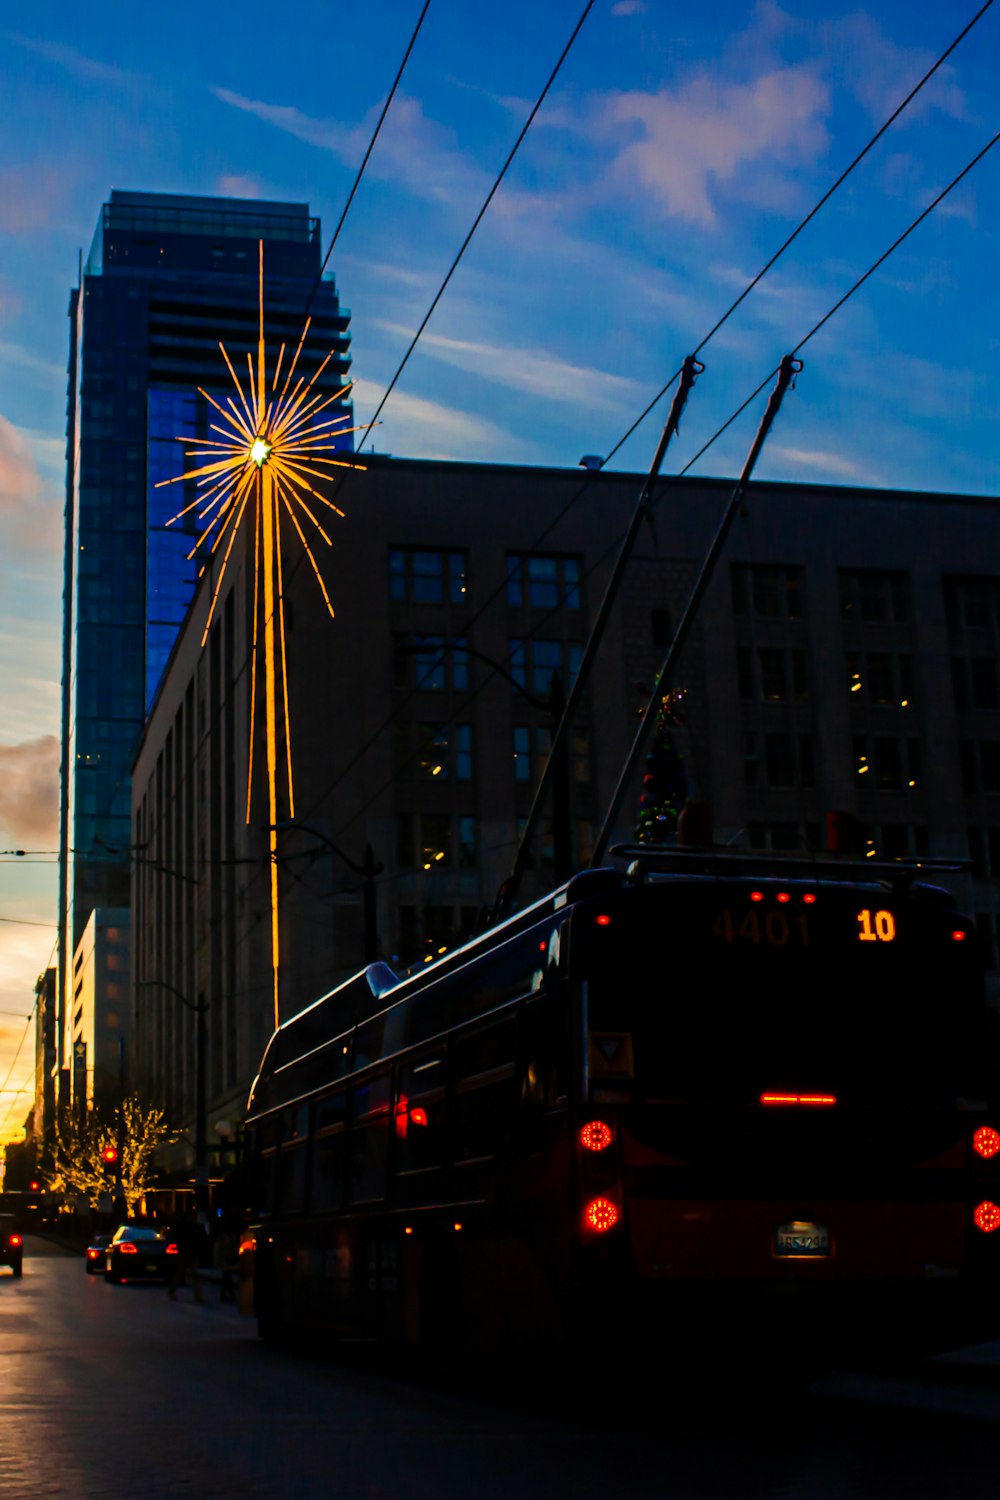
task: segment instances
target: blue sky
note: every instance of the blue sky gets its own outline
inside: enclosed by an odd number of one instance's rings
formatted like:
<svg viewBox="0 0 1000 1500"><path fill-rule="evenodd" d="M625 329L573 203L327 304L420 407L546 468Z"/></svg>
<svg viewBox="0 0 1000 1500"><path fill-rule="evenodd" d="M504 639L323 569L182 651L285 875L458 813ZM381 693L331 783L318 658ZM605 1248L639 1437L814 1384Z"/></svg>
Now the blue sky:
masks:
<svg viewBox="0 0 1000 1500"><path fill-rule="evenodd" d="M583 453L607 453L731 301L978 7L884 0L865 9L837 0L679 7L662 0L597 0L557 82L384 413L377 448L403 455L575 465ZM59 664L61 501L68 293L110 187L307 200L331 233L418 14L420 0L378 0L355 8L298 0L286 31L278 8L258 3L152 8L95 0L88 7L44 1L4 9L0 173L0 848L53 849ZM999 494L997 353L998 147L814 342L758 469L760 476ZM482 6L434 0L332 263L351 315L357 416L370 415L580 13L582 0ZM994 133L1000 5L986 15L934 80L713 341L671 462L683 465L813 323ZM0 1009L26 1012L53 939L55 907L55 866L0 857ZM695 472L729 475L741 465L759 412L754 408L703 458ZM618 455L615 466L646 470L666 411L659 407ZM0 1013L0 1084L24 1023ZM0 1095L0 1120L21 1118L29 1096ZM9 1086L26 1083L26 1050Z"/></svg>

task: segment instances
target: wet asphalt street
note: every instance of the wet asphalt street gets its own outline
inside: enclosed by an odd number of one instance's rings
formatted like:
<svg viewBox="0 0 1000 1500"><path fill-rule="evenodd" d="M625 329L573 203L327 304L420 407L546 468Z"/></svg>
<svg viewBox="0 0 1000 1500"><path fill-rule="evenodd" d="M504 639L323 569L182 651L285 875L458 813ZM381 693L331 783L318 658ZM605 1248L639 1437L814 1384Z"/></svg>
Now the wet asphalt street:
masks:
<svg viewBox="0 0 1000 1500"><path fill-rule="evenodd" d="M507 1399L502 1389L459 1375L444 1383L422 1379L419 1353L340 1359L320 1352L275 1350L258 1343L254 1325L208 1287L201 1306L183 1289L172 1303L161 1286L111 1286L84 1272L82 1259L31 1239L21 1282L0 1270L0 1498L7 1500L85 1500L136 1496L143 1500L327 1500L513 1500L734 1497L738 1500L840 1500L847 1497L950 1497L970 1486L993 1494L1000 1451L1000 1345L897 1370L836 1371L797 1395L773 1390L747 1371L732 1376L720 1351L718 1374L693 1402L667 1348L651 1351L642 1410L618 1398L626 1372L605 1362L570 1393L556 1371L530 1402Z"/></svg>

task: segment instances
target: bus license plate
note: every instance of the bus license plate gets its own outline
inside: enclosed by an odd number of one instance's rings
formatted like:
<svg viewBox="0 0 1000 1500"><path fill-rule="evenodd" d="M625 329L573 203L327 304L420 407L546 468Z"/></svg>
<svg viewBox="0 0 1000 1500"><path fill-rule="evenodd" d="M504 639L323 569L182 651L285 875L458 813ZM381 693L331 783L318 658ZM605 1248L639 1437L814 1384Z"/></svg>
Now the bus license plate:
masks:
<svg viewBox="0 0 1000 1500"><path fill-rule="evenodd" d="M777 1227L776 1235L776 1253L780 1256L825 1256L829 1254L829 1232L825 1226L810 1222L794 1222Z"/></svg>

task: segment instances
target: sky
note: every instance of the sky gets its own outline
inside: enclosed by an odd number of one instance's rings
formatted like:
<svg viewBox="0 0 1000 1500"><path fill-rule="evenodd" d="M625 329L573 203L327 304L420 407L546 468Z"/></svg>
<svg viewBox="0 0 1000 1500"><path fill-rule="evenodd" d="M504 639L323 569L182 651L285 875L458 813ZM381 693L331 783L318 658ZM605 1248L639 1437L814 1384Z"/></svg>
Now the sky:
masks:
<svg viewBox="0 0 1000 1500"><path fill-rule="evenodd" d="M377 450L407 456L575 466L583 454L608 454L659 389L980 6L977 0L946 7L924 0L720 1L683 7L664 0L598 0L381 417ZM31 1037L14 1057L54 942L62 512L69 292L110 188L308 201L328 242L421 9L421 0L376 0L351 8L301 0L287 13L254 0L199 6L136 6L123 0L11 2L0 25L0 650L0 1133L30 1107ZM996 148L811 343L757 471L761 477L1000 495L997 296L1000 147ZM584 0L510 0L502 7L433 0L331 262L351 323L356 418L372 414L581 13ZM705 366L664 472L679 469L995 132L1000 4L996 4L701 354ZM743 464L764 396L698 461L693 473L730 476ZM667 411L663 401L613 459L613 466L646 472Z"/></svg>

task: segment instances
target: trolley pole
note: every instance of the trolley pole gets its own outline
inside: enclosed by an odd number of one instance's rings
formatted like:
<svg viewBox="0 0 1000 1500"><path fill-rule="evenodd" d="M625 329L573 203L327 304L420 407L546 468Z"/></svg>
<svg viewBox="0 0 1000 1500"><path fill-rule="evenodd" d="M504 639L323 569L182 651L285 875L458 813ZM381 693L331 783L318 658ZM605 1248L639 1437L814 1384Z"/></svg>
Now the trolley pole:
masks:
<svg viewBox="0 0 1000 1500"><path fill-rule="evenodd" d="M594 848L591 864L595 868L603 859L615 819L649 731L655 721L656 705L660 700L683 649L759 456L790 384L802 368L802 361L788 353L780 362L777 379L744 466L707 553L656 680Z"/></svg>
<svg viewBox="0 0 1000 1500"><path fill-rule="evenodd" d="M623 541L587 642L576 678L572 684L553 735L548 763L538 784L510 874L499 889L494 908L494 920L500 920L511 912L528 860L532 841L550 785L566 762L568 734L600 644L641 526L652 515L652 492L670 442L679 428L680 420L694 383L705 367L693 354L684 360L676 391L647 476L643 484L630 524Z"/></svg>

